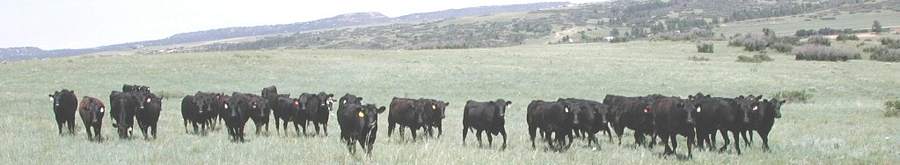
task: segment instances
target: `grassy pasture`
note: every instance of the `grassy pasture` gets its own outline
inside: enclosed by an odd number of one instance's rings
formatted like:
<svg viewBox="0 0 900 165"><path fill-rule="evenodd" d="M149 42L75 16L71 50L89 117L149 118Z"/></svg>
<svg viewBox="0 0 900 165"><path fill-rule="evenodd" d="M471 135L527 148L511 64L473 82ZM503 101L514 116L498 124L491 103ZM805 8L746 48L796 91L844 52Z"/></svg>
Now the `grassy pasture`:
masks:
<svg viewBox="0 0 900 165"><path fill-rule="evenodd" d="M768 28L773 30L780 35L794 35L797 30L806 29L813 29L817 30L821 28L844 29L848 28L857 29L870 29L874 21L879 21L883 27L895 27L900 25L900 19L895 19L900 17L900 12L890 11L886 11L863 13L858 13L850 14L845 12L839 15L834 16L835 20L810 19L809 17L799 16L790 16L767 18L748 20L724 24L713 31L730 36L739 33L761 33L763 28ZM804 20L809 19L809 21Z"/></svg>
<svg viewBox="0 0 900 165"><path fill-rule="evenodd" d="M150 56L89 56L12 62L0 65L0 140L0 161L12 164L124 163L179 164L198 163L221 164L316 163L445 164L724 164L893 164L900 161L900 119L882 117L881 109L885 99L900 97L900 64L860 60L845 62L794 61L792 56L772 54L774 61L763 63L735 63L736 56L753 54L718 42L716 54L696 53L695 44L675 42L633 42L620 44L588 44L534 45L487 49L403 51L387 50L281 50L154 55ZM87 140L79 117L76 136L58 136L47 95L61 88L74 89L78 96L96 96L107 102L109 91L120 89L123 83L149 85L154 92L175 95L191 94L199 90L229 93L233 91L260 93L262 86L277 85L282 93L318 92L325 91L339 95L351 93L364 97L366 102L386 105L392 97L428 97L450 101L443 138L410 143L395 137L387 138L386 112L381 116L379 135L372 158L349 154L338 138L340 132L333 116L330 120L328 137L300 137L276 134L273 125L269 136L253 136L253 122L248 122L249 143L240 144L230 143L224 130L211 132L208 136L186 135L180 117L180 98L165 99L158 140L118 140L106 115L103 134L108 140L98 144ZM683 161L658 156L663 147L659 146L651 150L611 144L601 135L602 151L592 151L580 140L565 154L530 149L525 122L525 106L533 99L555 100L560 97L576 97L601 100L605 94L643 95L655 93L684 96L700 91L720 96L735 96L743 94L763 94L769 97L784 90L809 90L815 95L810 103L785 105L770 137L773 153L762 152L760 139L742 155L695 151L693 160ZM461 145L461 110L466 100L486 100L498 98L509 99L514 103L508 113L509 149L498 152L499 143L492 148L478 148L471 133L466 146ZM629 130L623 138L625 145L634 143ZM680 137L679 153L686 153L684 138ZM707 57L710 61L690 61L690 56Z"/></svg>

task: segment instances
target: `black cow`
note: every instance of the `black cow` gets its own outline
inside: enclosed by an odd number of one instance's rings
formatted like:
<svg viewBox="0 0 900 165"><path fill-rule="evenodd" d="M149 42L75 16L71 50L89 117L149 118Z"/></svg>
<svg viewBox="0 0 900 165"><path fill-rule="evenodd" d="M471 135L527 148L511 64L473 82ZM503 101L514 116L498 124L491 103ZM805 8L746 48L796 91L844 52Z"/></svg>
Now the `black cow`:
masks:
<svg viewBox="0 0 900 165"><path fill-rule="evenodd" d="M442 134L442 120L446 117L445 112L446 107L451 103L433 99L428 99L420 98L419 100L424 107L424 128L426 132L430 137L434 137L434 128L437 128L438 132L437 137L440 137Z"/></svg>
<svg viewBox="0 0 900 165"><path fill-rule="evenodd" d="M153 138L156 139L157 125L162 107L162 98L159 97L152 93L144 93L143 106L139 109L135 115L136 119L145 139L149 139L148 132L149 131Z"/></svg>
<svg viewBox="0 0 900 165"><path fill-rule="evenodd" d="M63 135L63 125L66 124L70 134L75 134L75 114L77 110L78 104L77 98L72 90L63 89L60 91L56 91L52 94L48 95L53 103L52 105L60 135Z"/></svg>
<svg viewBox="0 0 900 165"><path fill-rule="evenodd" d="M735 141L735 149L737 154L741 154L739 143L739 136L741 132L746 131L749 126L750 121L749 114L749 105L743 106L739 103L743 98L743 96L736 98L706 97L701 94L691 98L696 106L695 113L695 117L698 136L698 147L707 144L713 147L713 143L709 143L716 137L713 131L717 130L722 134L725 144L718 150L723 153L727 148L730 142L727 132L731 131Z"/></svg>
<svg viewBox="0 0 900 165"><path fill-rule="evenodd" d="M284 128L284 132L287 132L287 127L288 123L292 121L293 113L296 113L300 107L300 103L299 100L290 98L290 94L280 94L275 100L277 104L271 105L273 106L272 110L275 121L276 129L278 133L280 128Z"/></svg>
<svg viewBox="0 0 900 165"><path fill-rule="evenodd" d="M270 117L270 111L267 111L268 100L258 95L252 94L239 94L243 96L239 98L247 102L247 112L256 127L256 131L255 134L259 135L262 131L262 129L265 125L265 132L269 133L268 128L268 122Z"/></svg>
<svg viewBox="0 0 900 165"><path fill-rule="evenodd" d="M476 131L475 134L480 146L482 146L481 133L486 132L489 144L492 145L492 136L499 134L503 136L503 143L500 149L506 149L506 144L507 134L505 128L505 111L512 102L499 99L495 101L481 102L470 100L465 105L463 117L463 145L465 141L468 131Z"/></svg>
<svg viewBox="0 0 900 165"><path fill-rule="evenodd" d="M557 151L563 151L571 146L571 140L573 139L572 130L574 127L575 112L566 105L559 102L547 102L540 100L535 100L528 104L527 113L527 120L529 127L528 129L533 148L535 148L534 139L538 129L543 132L543 136L551 149ZM567 144L566 138L570 138ZM556 142L556 146L554 146L554 141Z"/></svg>
<svg viewBox="0 0 900 165"><path fill-rule="evenodd" d="M656 135L658 135L665 144L665 148L664 155L676 154L677 144L677 135L683 135L687 138L688 152L688 158L692 157L692 146L694 143L694 118L693 118L695 107L692 103L676 97L667 97L663 98L655 99L651 108L653 111L654 123L654 130Z"/></svg>
<svg viewBox="0 0 900 165"><path fill-rule="evenodd" d="M262 89L260 97L267 99L266 100L265 112L274 113L275 109L276 108L277 108L278 103L278 99L280 96L277 90L277 87L273 85L273 86L266 87ZM279 116L276 117L276 130L277 132L279 128L278 119ZM267 133L268 131L268 124L267 127ZM268 118L268 116L265 117Z"/></svg>
<svg viewBox="0 0 900 165"><path fill-rule="evenodd" d="M780 108L786 101L774 99L770 100L765 99L759 103L750 113L751 126L750 129L758 132L759 135L763 142L763 149L766 151L770 151L768 143L768 136L774 124L776 118L781 118Z"/></svg>
<svg viewBox="0 0 900 165"><path fill-rule="evenodd" d="M417 137L416 131L425 125L425 116L424 109L425 103L418 100L406 98L400 98L394 97L391 102L389 106L390 107L388 119L388 137L391 136L395 126L399 125L401 137L403 133L403 127L409 128L414 142Z"/></svg>
<svg viewBox="0 0 900 165"><path fill-rule="evenodd" d="M246 94L234 92L229 99L228 104L228 108L224 115L223 119L224 119L229 135L234 142L244 142L245 140L244 127L246 123L250 118L251 109L261 109L260 105L264 105L264 102L259 102L259 100L253 99L252 94Z"/></svg>
<svg viewBox="0 0 900 165"><path fill-rule="evenodd" d="M202 108L202 103L203 99L198 99L193 95L187 95L182 99L181 108L181 112L183 120L183 124L185 128L185 133L189 133L188 124L189 122L193 127L193 133L198 134L198 124L201 128L203 126L202 121L203 120L201 114Z"/></svg>
<svg viewBox="0 0 900 165"><path fill-rule="evenodd" d="M303 131L303 135L307 135L306 132L306 126L310 120L310 116L314 113L318 112L319 106L322 106L321 101L322 102L316 94L302 93L298 99L300 106L294 114L292 119L294 123L295 130L296 130L299 136L300 132L300 128L302 125Z"/></svg>
<svg viewBox="0 0 900 165"><path fill-rule="evenodd" d="M315 95L318 101L318 105L314 106L308 106L305 108L310 108L309 111L308 120L312 122L318 135L320 125L326 137L328 135L327 130L327 124L329 117L330 112L332 108L333 100L333 94L328 94L323 92L319 92L321 93Z"/></svg>
<svg viewBox="0 0 900 165"><path fill-rule="evenodd" d="M650 108L651 99L644 97L629 97L613 95L607 95L603 103L610 106L611 125L618 138L618 142L621 146L621 138L624 132L624 128L628 128L634 130L635 143L638 145L646 145L644 135L652 135L653 123L652 111ZM647 147L651 147L653 145L647 145Z"/></svg>
<svg viewBox="0 0 900 165"><path fill-rule="evenodd" d="M220 106L221 101L216 101L223 95L219 93L211 93L198 91L194 96L195 100L200 108L196 118L196 122L200 125L201 131L205 133L207 129L212 129L218 115L215 109L217 105Z"/></svg>
<svg viewBox="0 0 900 165"><path fill-rule="evenodd" d="M86 129L86 132L89 140L93 141L95 136L97 141L101 141L102 139L101 133L102 119L106 110L106 108L102 101L93 97L84 96L79 106L78 110ZM93 133L91 132L93 127Z"/></svg>
<svg viewBox="0 0 900 165"><path fill-rule="evenodd" d="M574 112L576 117L574 120L578 122L573 127L587 134L588 146L591 147L592 143L596 143L600 147L595 134L603 130L608 136L610 141L612 141L611 129L609 129L608 122L609 107L608 106L597 101L573 98L568 98L564 99L559 99L558 102L565 104Z"/></svg>
<svg viewBox="0 0 900 165"><path fill-rule="evenodd" d="M144 101L145 95L135 92L123 92L113 91L110 95L110 103L112 108L110 112L114 121L113 127L117 128L117 132L120 138L129 138L132 134L132 129L135 119L136 114L140 109L144 109Z"/></svg>
<svg viewBox="0 0 900 165"><path fill-rule="evenodd" d="M377 125L378 114L385 112L385 106L377 107L373 104L362 105L354 103L344 104L343 108L339 108L337 112L337 118L341 131L341 139L346 143L350 153L355 153L355 143L359 142L361 147L365 150L367 155L371 156L371 152L376 139L378 124Z"/></svg>

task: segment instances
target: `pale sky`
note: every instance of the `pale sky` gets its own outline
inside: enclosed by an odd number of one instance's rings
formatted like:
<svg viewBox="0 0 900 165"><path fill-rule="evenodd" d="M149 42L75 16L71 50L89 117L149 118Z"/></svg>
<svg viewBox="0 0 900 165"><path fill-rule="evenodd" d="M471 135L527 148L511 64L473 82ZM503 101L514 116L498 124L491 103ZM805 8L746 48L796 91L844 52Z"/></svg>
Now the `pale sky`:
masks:
<svg viewBox="0 0 900 165"><path fill-rule="evenodd" d="M247 0L243 1L233 0L0 0L0 41L0 48L10 47L35 46L44 49L77 48L86 48L112 44L164 38L178 33L237 26L250 26L301 22L324 18L346 13L375 11L393 17L414 13L479 6L514 4L553 1L553 0L447 0L442 1L420 0L317 0L310 1L302 0ZM592 2L601 0L567 0L574 3Z"/></svg>

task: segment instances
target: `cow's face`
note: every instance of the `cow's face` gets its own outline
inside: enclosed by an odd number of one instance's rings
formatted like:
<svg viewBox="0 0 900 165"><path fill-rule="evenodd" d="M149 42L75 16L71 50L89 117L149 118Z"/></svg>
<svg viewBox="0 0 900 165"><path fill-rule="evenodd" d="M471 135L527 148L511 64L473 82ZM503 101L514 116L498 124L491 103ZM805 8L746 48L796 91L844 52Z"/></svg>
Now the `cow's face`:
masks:
<svg viewBox="0 0 900 165"><path fill-rule="evenodd" d="M697 112L697 108L692 102L688 100L684 100L684 101L679 102L677 106L679 107L679 113L683 113L687 116L685 122L692 125L694 124L694 117Z"/></svg>
<svg viewBox="0 0 900 165"><path fill-rule="evenodd" d="M450 103L448 102L438 102L435 108L440 114L440 119L444 119L445 117L445 110L447 106L449 106Z"/></svg>
<svg viewBox="0 0 900 165"><path fill-rule="evenodd" d="M54 108L59 107L60 105L59 101L60 103L61 97L60 92L57 91L52 94L49 95L51 101Z"/></svg>
<svg viewBox="0 0 900 165"><path fill-rule="evenodd" d="M497 116L501 118L499 119L504 119L505 117L505 112L510 106L512 102L510 101L506 101L502 99L499 99L494 103L497 107Z"/></svg>
<svg viewBox="0 0 900 165"><path fill-rule="evenodd" d="M363 116L365 124L366 122L366 127L371 128L377 127L377 124L378 114L384 112L385 108L384 106L378 107L372 104L367 104L360 112Z"/></svg>

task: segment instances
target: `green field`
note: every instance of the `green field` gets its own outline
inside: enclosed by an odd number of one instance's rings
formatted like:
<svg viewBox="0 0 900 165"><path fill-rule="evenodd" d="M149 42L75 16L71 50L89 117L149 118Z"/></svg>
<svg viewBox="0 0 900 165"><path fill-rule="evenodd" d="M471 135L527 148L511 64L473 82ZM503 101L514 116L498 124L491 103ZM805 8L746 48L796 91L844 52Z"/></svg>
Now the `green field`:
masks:
<svg viewBox="0 0 900 165"><path fill-rule="evenodd" d="M900 161L900 118L885 118L880 111L885 100L900 97L900 64L860 60L845 62L822 62L794 61L792 56L771 54L776 61L756 64L735 62L736 56L753 54L716 43L716 54L698 54L694 44L678 42L632 42L621 44L584 44L538 45L485 49L405 51L401 50L281 50L152 55L106 56L88 56L12 62L0 65L0 140L0 162L7 164L84 164L97 162L103 164L186 164L193 163L216 164L318 164L322 163L437 164L812 164L895 164ZM731 153L695 152L692 160L680 161L673 157L661 158L662 146L651 150L615 145L602 135L602 150L592 151L580 140L566 153L557 153L531 149L527 136L524 107L533 99L555 100L560 97L576 97L600 100L607 94L636 95L658 94L684 96L701 91L719 96L735 96L743 94L763 94L767 96L786 90L811 90L814 97L811 103L786 104L770 138L771 153L763 152L759 140L741 156ZM180 96L198 91L259 93L262 87L277 84L281 93L294 93L326 91L338 95L351 93L364 97L366 102L386 105L392 97L428 97L450 101L443 138L407 143L397 137L387 138L386 113L382 114L379 136L371 159L361 155L350 155L337 136L340 132L333 116L329 122L330 135L326 137L300 137L275 134L264 136L253 135L252 122L248 122L248 142L241 144L230 143L224 130L201 136L185 134L180 115ZM76 136L58 136L47 94L62 88L74 89L78 96L96 96L107 102L110 90L119 90L124 83L149 85L154 92L175 96L165 100L158 140L119 140L109 125L109 117L105 118L103 135L109 139L102 143L88 142L79 117ZM465 146L461 145L461 110L466 99L486 100L504 98L514 102L508 113L509 149L500 152L496 143L493 148L478 148L472 135ZM687 60L691 56L709 57L710 61L698 62ZM684 137L680 137L679 153L685 153ZM625 143L632 144L631 132L626 130Z"/></svg>
<svg viewBox="0 0 900 165"><path fill-rule="evenodd" d="M749 20L723 24L714 31L729 36L739 33L745 34L748 33L761 33L763 28L768 28L773 30L780 35L793 35L798 30L805 29L813 29L817 30L822 28L843 29L849 28L856 29L870 29L874 21L879 21L883 27L895 27L900 26L900 12L890 11L879 11L867 13L858 13L850 14L846 12L836 16L827 15L836 19L834 20L811 19L803 16L790 16L767 18Z"/></svg>

